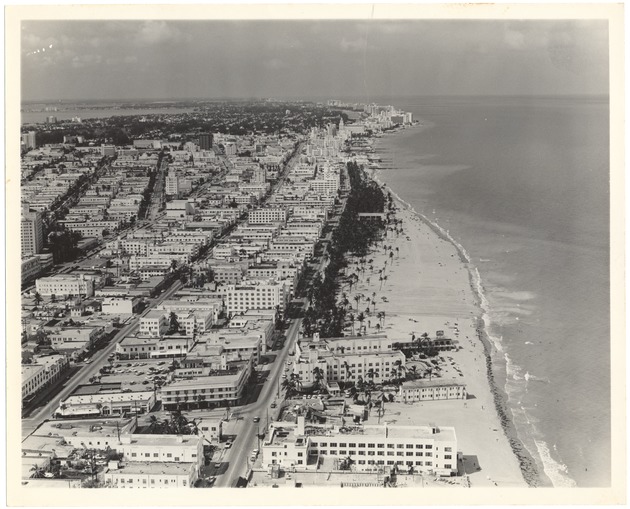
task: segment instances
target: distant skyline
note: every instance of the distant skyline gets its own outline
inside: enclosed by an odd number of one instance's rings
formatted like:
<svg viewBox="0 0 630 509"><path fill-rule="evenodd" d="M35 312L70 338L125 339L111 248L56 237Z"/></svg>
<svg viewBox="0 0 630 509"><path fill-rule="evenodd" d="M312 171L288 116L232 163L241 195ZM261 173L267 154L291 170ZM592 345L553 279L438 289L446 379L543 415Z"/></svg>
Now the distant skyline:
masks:
<svg viewBox="0 0 630 509"><path fill-rule="evenodd" d="M407 20L393 21L30 21L22 23L22 101L138 100L254 98L355 98L360 101L381 96L452 95L604 95L608 93L608 25L606 21Z"/></svg>

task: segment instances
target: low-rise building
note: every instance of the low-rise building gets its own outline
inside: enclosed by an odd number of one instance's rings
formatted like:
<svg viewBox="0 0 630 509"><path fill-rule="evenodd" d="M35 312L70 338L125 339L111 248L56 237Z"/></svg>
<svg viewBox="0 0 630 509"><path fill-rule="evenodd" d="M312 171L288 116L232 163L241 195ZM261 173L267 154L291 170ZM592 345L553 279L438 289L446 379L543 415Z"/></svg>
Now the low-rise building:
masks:
<svg viewBox="0 0 630 509"><path fill-rule="evenodd" d="M44 388L60 378L68 368L69 364L67 356L63 355L52 355L48 356L34 357L31 364L22 364L22 400L35 395Z"/></svg>
<svg viewBox="0 0 630 509"><path fill-rule="evenodd" d="M443 380L439 379L431 380L423 380L413 380L403 382L399 389L399 396L401 401L407 403L419 401L452 399L467 399L466 385L456 380Z"/></svg>
<svg viewBox="0 0 630 509"><path fill-rule="evenodd" d="M123 388L121 383L104 383L100 384L80 385L66 399L61 401L54 415L60 417L75 417L88 416L95 417L109 415L120 415L150 412L156 401L153 389L143 389L135 391L128 388Z"/></svg>
<svg viewBox="0 0 630 509"><path fill-rule="evenodd" d="M448 476L456 475L458 467L457 462L457 441L455 429L451 427L423 426L399 426L390 424L336 427L330 426L307 426L303 416L298 416L297 423L277 422L272 423L262 446L262 466L269 469L276 465L293 470L341 470L341 464L349 458L356 472L390 472L395 468L400 471L409 471Z"/></svg>
<svg viewBox="0 0 630 509"><path fill-rule="evenodd" d="M117 488L188 488L193 487L198 478L198 470L193 463L161 463L139 462L128 462L115 467L111 465L104 471L103 478L106 486Z"/></svg>
<svg viewBox="0 0 630 509"><path fill-rule="evenodd" d="M94 280L84 275L60 274L56 275L37 279L36 284L36 291L42 296L56 295L57 297L66 296L81 296L90 297L94 295Z"/></svg>

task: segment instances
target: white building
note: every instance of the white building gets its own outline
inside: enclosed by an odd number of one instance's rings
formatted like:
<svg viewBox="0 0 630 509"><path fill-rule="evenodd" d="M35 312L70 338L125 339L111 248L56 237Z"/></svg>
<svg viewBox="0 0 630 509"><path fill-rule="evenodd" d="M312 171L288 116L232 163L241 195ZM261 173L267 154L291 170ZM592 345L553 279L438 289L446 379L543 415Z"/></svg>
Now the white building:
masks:
<svg viewBox="0 0 630 509"><path fill-rule="evenodd" d="M251 224L265 224L279 222L286 222L287 217L287 213L285 209L281 208L261 208L254 210L250 211L248 218L248 222Z"/></svg>
<svg viewBox="0 0 630 509"><path fill-rule="evenodd" d="M51 356L34 357L31 364L22 364L22 400L37 393L43 388L61 377L69 365L68 358L64 355L49 355Z"/></svg>
<svg viewBox="0 0 630 509"><path fill-rule="evenodd" d="M90 278L84 275L58 274L58 275L36 279L36 291L42 296L56 295L57 297L64 296L79 296L90 297L94 295L94 281Z"/></svg>
<svg viewBox="0 0 630 509"><path fill-rule="evenodd" d="M109 467L104 471L103 475L106 486L117 488L192 488L198 478L198 470L194 463L164 463L142 462L129 462L114 468Z"/></svg>
<svg viewBox="0 0 630 509"><path fill-rule="evenodd" d="M271 468L276 465L293 470L319 470L327 471L340 469L341 462L347 458L351 458L353 471L362 472L391 472L394 467L400 471L412 471L445 476L456 475L458 469L457 460L457 441L455 429L451 427L423 426L399 426L390 424L354 426L335 428L331 426L305 426L304 416L299 416L296 424L284 422L274 422L270 427L262 447L262 468Z"/></svg>

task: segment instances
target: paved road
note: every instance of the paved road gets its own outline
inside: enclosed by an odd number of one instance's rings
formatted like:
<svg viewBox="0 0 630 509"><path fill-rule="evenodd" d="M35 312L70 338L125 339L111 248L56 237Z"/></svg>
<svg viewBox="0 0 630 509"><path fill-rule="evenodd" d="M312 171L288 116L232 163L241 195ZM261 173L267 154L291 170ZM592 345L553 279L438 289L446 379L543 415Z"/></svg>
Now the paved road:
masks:
<svg viewBox="0 0 630 509"><path fill-rule="evenodd" d="M288 329L285 344L272 365L269 375L256 402L239 408L233 412L232 417L242 417L234 427L236 437L231 448L226 450L221 460L222 464L215 486L220 487L234 487L240 476L245 476L248 469L248 460L253 449L259 448L258 434L264 433L268 426L267 415L273 411L270 406L276 397L280 378L283 372L286 360L290 351L294 349L302 319L294 319ZM254 417L260 417L260 423L253 422Z"/></svg>
<svg viewBox="0 0 630 509"><path fill-rule="evenodd" d="M164 300L170 298L182 285L180 281L175 281L172 286L157 298L141 315L133 317L129 323L119 331L106 347L96 352L92 358L92 363L83 365L79 368L79 372L65 383L64 388L58 393L44 406L38 409L35 409L29 417L22 419L22 437L25 438L29 435L46 420L52 418L52 414L58 407L60 402L66 398L80 385L85 383L93 376L97 374L102 366L108 364L107 359L108 355L114 351L117 343L125 337L134 334L139 326L139 317L145 315Z"/></svg>

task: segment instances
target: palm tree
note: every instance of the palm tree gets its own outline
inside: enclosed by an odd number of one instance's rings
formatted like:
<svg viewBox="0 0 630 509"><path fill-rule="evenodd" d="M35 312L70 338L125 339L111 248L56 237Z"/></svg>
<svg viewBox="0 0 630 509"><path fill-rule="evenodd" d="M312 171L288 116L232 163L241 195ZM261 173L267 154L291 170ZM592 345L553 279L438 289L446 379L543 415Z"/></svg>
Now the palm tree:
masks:
<svg viewBox="0 0 630 509"><path fill-rule="evenodd" d="M156 434L159 429L160 424L159 421L155 415L151 415L149 419L149 432L152 434Z"/></svg>
<svg viewBox="0 0 630 509"><path fill-rule="evenodd" d="M36 292L34 296L35 305L36 309L40 306L39 305L42 301L43 300L39 292Z"/></svg>
<svg viewBox="0 0 630 509"><path fill-rule="evenodd" d="M350 312L349 317L351 321L352 329L352 334L354 337L355 333L355 327L354 323L355 319L355 316L352 312L351 314Z"/></svg>
<svg viewBox="0 0 630 509"><path fill-rule="evenodd" d="M362 296L361 294L357 294L352 298L356 301L357 305L357 313L358 311L359 304L362 298Z"/></svg>
<svg viewBox="0 0 630 509"><path fill-rule="evenodd" d="M373 381L375 374L375 373L373 368L371 368L367 371L366 375L369 380L369 382L372 386L373 385Z"/></svg>
<svg viewBox="0 0 630 509"><path fill-rule="evenodd" d="M363 328L363 323L365 319L365 316L363 312L361 312L357 317L357 319L360 323L360 332Z"/></svg>
<svg viewBox="0 0 630 509"><path fill-rule="evenodd" d="M313 374L315 383L315 386L320 389L323 388L322 379L323 381L324 375L323 371L320 367L316 366L313 370Z"/></svg>
<svg viewBox="0 0 630 509"><path fill-rule="evenodd" d="M379 311L377 315L377 317L381 323L381 327L385 326L384 325L385 313L385 311Z"/></svg>
<svg viewBox="0 0 630 509"><path fill-rule="evenodd" d="M178 331L180 327L177 316L175 312L171 312L169 318L169 323L170 321L169 328L169 333L174 333Z"/></svg>
<svg viewBox="0 0 630 509"><path fill-rule="evenodd" d="M346 378L349 379L351 378L351 372L350 367L347 361L343 361L343 366L345 370Z"/></svg>
<svg viewBox="0 0 630 509"><path fill-rule="evenodd" d="M380 332L381 327L380 323L377 323L376 325L377 333Z"/></svg>

